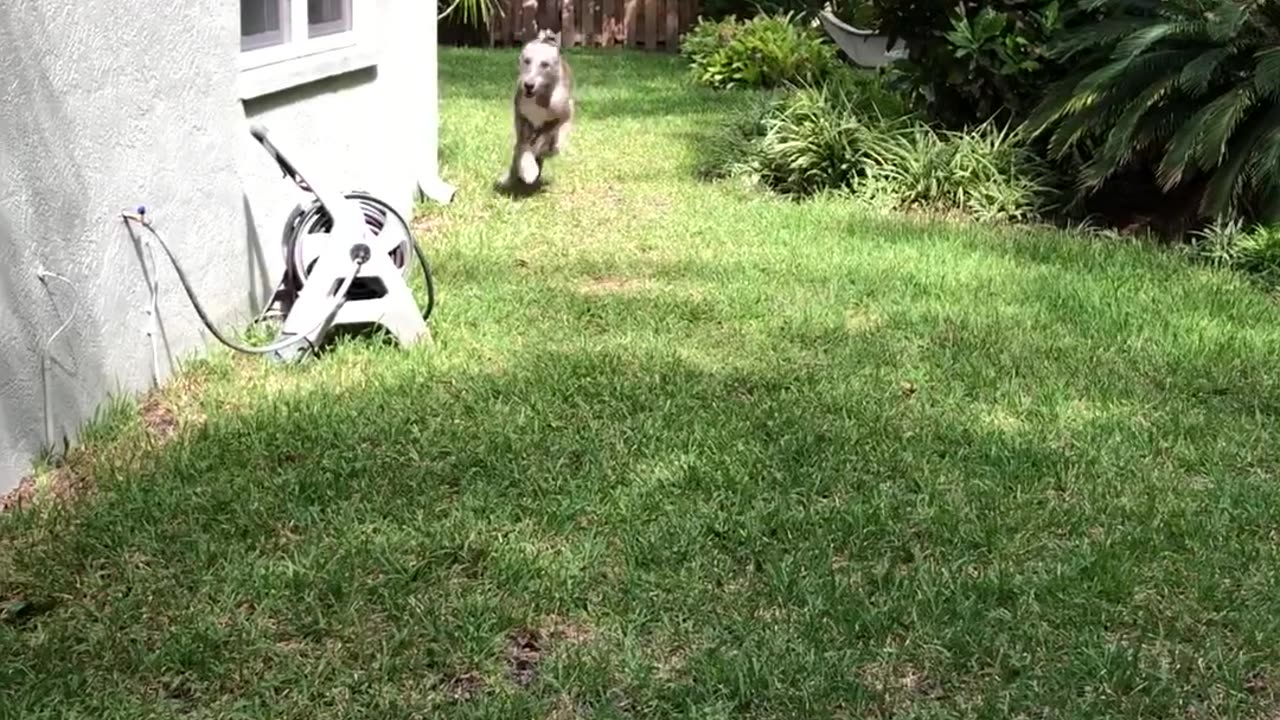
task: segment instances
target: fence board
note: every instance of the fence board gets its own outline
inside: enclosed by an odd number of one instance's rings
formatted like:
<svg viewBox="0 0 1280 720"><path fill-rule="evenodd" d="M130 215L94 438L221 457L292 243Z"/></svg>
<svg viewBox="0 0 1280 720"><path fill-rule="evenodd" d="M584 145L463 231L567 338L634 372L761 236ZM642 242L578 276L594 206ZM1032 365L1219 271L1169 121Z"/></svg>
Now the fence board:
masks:
<svg viewBox="0 0 1280 720"><path fill-rule="evenodd" d="M627 47L631 48L635 48L639 40L639 36L641 31L642 11L642 0L625 0L623 23L623 28L625 32L625 42Z"/></svg>
<svg viewBox="0 0 1280 720"><path fill-rule="evenodd" d="M615 27L616 13L615 0L603 0L602 26L603 30L603 35L601 39L601 45L606 48L612 47L616 38L616 31Z"/></svg>
<svg viewBox="0 0 1280 720"><path fill-rule="evenodd" d="M657 0L644 0L644 47L650 51L656 48L658 33L658 24L657 20L658 16Z"/></svg>
<svg viewBox="0 0 1280 720"><path fill-rule="evenodd" d="M560 15L561 41L564 47L575 47L577 40L577 34L574 15L576 3L572 0L561 0Z"/></svg>
<svg viewBox="0 0 1280 720"><path fill-rule="evenodd" d="M665 48L669 51L673 52L678 50L678 39L680 27L680 2L677 0L666 0L665 15L666 19L665 34Z"/></svg>
<svg viewBox="0 0 1280 720"><path fill-rule="evenodd" d="M598 0L582 0L579 11L575 15L577 30L577 42L585 46L593 46L596 42L596 36L595 32L597 19Z"/></svg>
<svg viewBox="0 0 1280 720"><path fill-rule="evenodd" d="M540 28L558 31L565 47L611 47L622 46L672 52L678 51L679 36L691 26L697 17L698 0L497 0L498 6L492 14L487 34L481 35L478 40L497 47L517 46L534 37Z"/></svg>

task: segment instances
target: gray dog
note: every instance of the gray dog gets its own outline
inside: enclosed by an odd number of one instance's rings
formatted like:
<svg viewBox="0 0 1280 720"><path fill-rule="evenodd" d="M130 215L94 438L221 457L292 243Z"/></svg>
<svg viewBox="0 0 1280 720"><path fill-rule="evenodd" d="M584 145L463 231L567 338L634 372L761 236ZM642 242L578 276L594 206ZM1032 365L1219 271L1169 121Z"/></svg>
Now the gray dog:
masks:
<svg viewBox="0 0 1280 720"><path fill-rule="evenodd" d="M540 179L544 159L556 155L565 148L568 134L574 118L573 81L572 70L561 54L559 34L543 29L535 38L524 45L519 56L519 72L513 100L515 140L510 168L502 180L503 185L509 185L517 178L526 185L532 185Z"/></svg>

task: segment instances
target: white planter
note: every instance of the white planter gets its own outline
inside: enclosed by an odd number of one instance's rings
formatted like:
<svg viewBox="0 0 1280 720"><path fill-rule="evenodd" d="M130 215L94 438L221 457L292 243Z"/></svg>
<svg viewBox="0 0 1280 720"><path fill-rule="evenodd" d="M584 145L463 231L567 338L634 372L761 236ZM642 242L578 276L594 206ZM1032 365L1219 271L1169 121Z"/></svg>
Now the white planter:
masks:
<svg viewBox="0 0 1280 720"><path fill-rule="evenodd" d="M854 63L862 67L877 68L908 57L908 52L904 41L899 40L891 50L888 41L888 36L850 26L837 18L829 12L824 11L818 14L819 21L828 35Z"/></svg>

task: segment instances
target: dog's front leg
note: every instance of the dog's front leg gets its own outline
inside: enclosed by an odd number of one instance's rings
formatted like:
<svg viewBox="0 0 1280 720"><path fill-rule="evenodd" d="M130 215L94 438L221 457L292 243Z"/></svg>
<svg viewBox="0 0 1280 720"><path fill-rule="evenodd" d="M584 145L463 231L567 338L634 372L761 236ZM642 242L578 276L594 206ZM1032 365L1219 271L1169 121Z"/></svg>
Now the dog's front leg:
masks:
<svg viewBox="0 0 1280 720"><path fill-rule="evenodd" d="M567 119L558 123L552 135L551 146L551 154L558 154L566 149L568 143L568 139L572 124L571 120Z"/></svg>
<svg viewBox="0 0 1280 720"><path fill-rule="evenodd" d="M533 128L527 120L517 114L515 121L515 140L510 167L502 182L503 185L510 186L517 177L526 184L534 184L540 174L540 164L534 153L533 143L536 139Z"/></svg>

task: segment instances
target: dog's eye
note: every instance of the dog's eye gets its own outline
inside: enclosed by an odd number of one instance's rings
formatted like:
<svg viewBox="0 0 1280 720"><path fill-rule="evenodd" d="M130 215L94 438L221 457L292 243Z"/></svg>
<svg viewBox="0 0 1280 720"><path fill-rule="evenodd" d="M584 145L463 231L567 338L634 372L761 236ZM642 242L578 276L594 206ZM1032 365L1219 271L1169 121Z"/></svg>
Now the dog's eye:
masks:
<svg viewBox="0 0 1280 720"><path fill-rule="evenodd" d="M521 63L526 66L530 64L530 59L528 58L522 58Z"/></svg>

